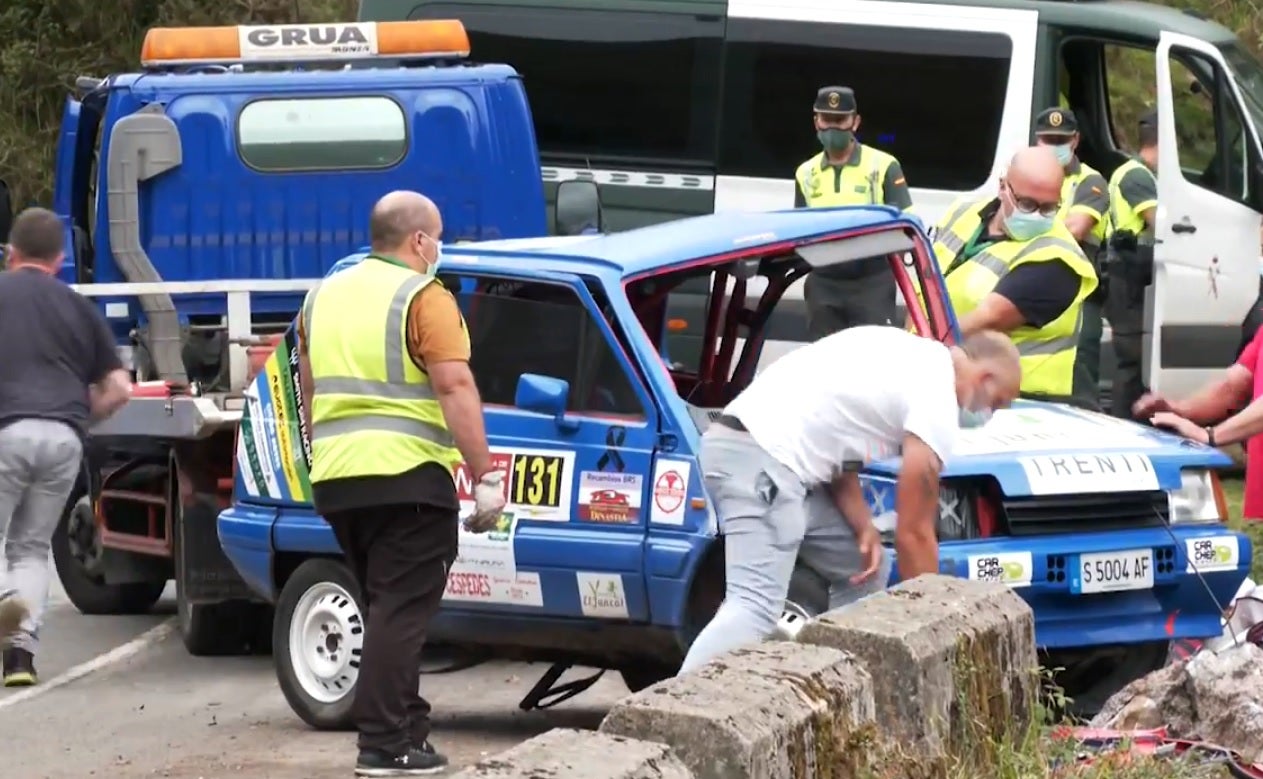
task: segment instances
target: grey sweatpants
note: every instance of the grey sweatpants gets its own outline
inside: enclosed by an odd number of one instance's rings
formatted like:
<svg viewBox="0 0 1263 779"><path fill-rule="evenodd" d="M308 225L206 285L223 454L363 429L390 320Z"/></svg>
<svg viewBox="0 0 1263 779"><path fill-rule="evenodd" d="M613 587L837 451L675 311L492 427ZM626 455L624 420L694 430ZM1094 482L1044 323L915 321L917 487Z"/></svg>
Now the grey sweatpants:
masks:
<svg viewBox="0 0 1263 779"><path fill-rule="evenodd" d="M29 608L29 615L11 641L13 647L35 653L39 629L48 603L50 582L49 555L51 539L81 467L82 445L77 433L65 423L31 419L19 421L0 429L0 537L3 541L6 570L0 582L0 592L14 588Z"/></svg>
<svg viewBox="0 0 1263 779"><path fill-rule="evenodd" d="M714 503L725 547L726 597L711 621L695 639L679 671L684 674L735 648L759 641L772 634L780 618L798 560L822 586L813 607L840 605L884 587L889 576L889 562L873 579L855 588L846 580L863 569L854 536L824 490L809 492L798 478L759 447L749 435L713 425L702 438L700 461L707 490Z"/></svg>

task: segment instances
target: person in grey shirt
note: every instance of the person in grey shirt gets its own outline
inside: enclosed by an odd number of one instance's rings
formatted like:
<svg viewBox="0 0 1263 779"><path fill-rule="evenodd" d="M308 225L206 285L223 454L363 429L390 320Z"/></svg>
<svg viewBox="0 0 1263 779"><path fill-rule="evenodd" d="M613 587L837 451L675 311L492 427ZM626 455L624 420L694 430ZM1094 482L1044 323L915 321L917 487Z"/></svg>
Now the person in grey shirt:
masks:
<svg viewBox="0 0 1263 779"><path fill-rule="evenodd" d="M3 644L3 680L6 687L36 684L34 658L50 585L49 554L51 539L81 469L83 444L90 423L115 413L130 397L131 381L116 352L114 339L103 316L92 303L55 277L64 260L64 227L55 213L41 208L29 208L17 216L11 229L6 270L0 274L0 342L4 343L4 359L0 361L0 532L8 574L0 574L0 640Z"/></svg>

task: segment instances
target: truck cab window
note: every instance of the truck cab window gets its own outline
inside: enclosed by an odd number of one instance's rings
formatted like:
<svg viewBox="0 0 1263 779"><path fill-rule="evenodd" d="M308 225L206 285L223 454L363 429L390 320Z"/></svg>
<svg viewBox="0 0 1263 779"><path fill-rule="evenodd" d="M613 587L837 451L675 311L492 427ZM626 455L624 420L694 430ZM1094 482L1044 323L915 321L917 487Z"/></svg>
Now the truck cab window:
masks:
<svg viewBox="0 0 1263 779"><path fill-rule="evenodd" d="M399 163L408 151L407 125L403 110L393 99L380 96L336 97L256 100L243 107L238 117L237 128L239 154L247 165L262 172L387 168Z"/></svg>

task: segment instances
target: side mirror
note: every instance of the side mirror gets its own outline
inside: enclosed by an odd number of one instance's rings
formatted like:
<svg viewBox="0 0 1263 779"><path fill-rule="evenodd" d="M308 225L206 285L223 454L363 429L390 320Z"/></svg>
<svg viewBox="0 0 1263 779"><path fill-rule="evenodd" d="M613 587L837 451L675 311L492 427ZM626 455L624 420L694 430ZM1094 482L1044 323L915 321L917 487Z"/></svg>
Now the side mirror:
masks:
<svg viewBox="0 0 1263 779"><path fill-rule="evenodd" d="M574 430L578 428L578 423L566 417L566 410L570 386L568 382L557 378L534 374L525 373L520 376L516 387L515 398L515 406L522 410L552 416L560 429L567 430Z"/></svg>
<svg viewBox="0 0 1263 779"><path fill-rule="evenodd" d="M570 180L559 183L557 191L554 218L554 234L571 236L594 232L599 233L604 231L603 215L598 186L593 181L579 180Z"/></svg>
<svg viewBox="0 0 1263 779"><path fill-rule="evenodd" d="M9 186L6 181L0 178L0 244L7 244L14 217Z"/></svg>

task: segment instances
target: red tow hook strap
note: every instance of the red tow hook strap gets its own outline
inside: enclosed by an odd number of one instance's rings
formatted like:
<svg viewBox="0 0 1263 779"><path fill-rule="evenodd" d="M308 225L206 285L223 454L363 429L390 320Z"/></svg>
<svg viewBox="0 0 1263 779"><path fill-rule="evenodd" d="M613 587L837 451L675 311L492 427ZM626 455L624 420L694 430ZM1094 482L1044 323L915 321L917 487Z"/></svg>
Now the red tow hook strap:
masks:
<svg viewBox="0 0 1263 779"><path fill-rule="evenodd" d="M1116 754L1123 748L1127 754L1144 755L1166 758L1197 757L1207 763L1224 765L1236 779L1263 779L1263 765L1244 762L1237 752L1213 744L1169 737L1166 727L1149 730L1124 731L1068 726L1054 729L1052 736L1055 740L1074 740L1087 751L1079 754L1073 766L1062 766L1057 776L1073 777L1083 767L1108 754Z"/></svg>

